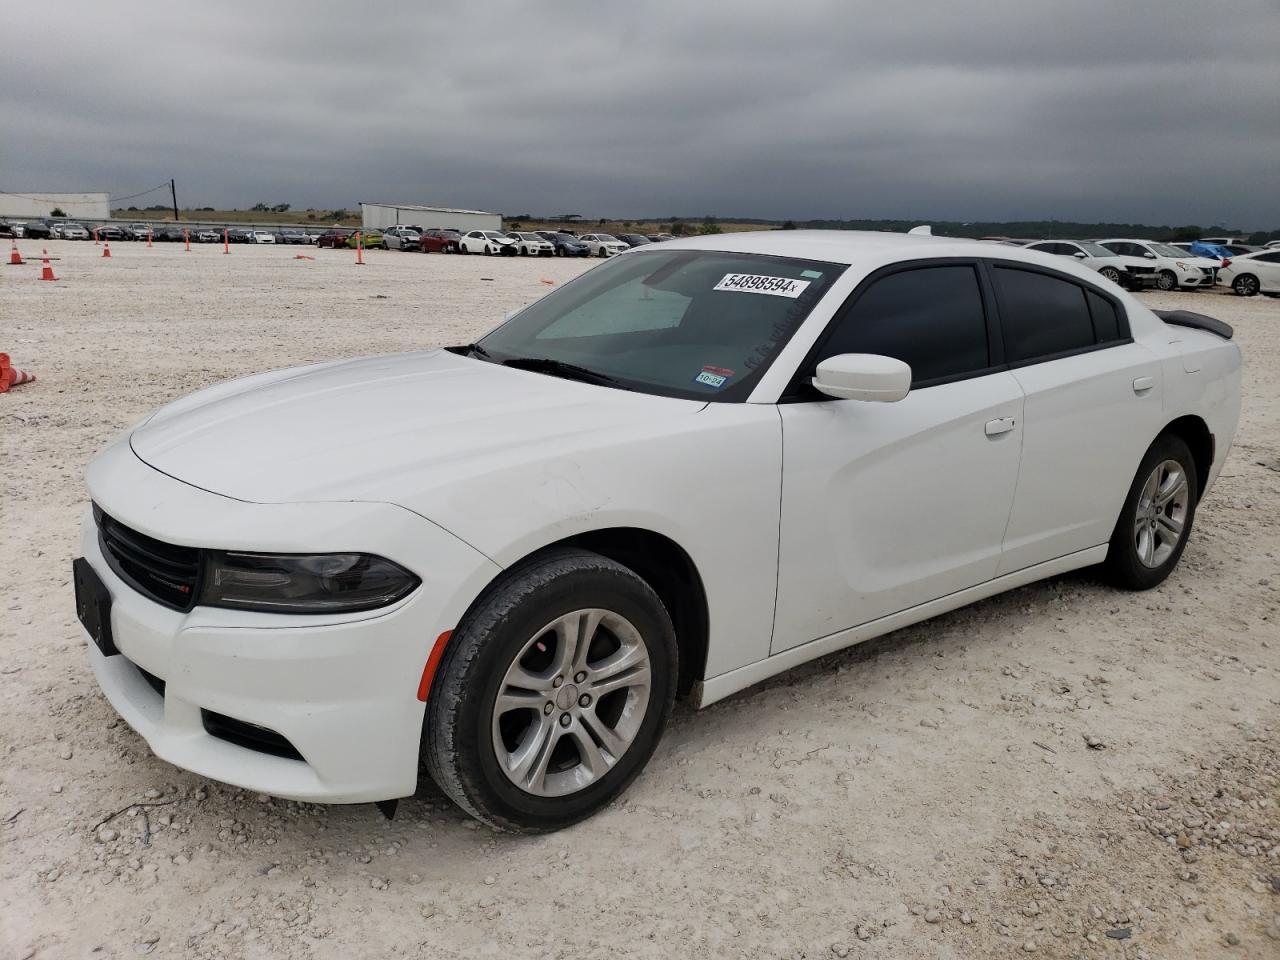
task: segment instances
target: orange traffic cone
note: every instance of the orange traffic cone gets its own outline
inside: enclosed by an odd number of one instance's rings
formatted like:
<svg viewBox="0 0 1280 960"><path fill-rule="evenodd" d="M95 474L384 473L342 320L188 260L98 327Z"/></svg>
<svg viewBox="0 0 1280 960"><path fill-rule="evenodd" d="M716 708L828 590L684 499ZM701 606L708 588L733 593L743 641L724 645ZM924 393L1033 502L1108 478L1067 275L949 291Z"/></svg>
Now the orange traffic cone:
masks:
<svg viewBox="0 0 1280 960"><path fill-rule="evenodd" d="M0 393L7 393L11 386L19 385L35 381L36 377L32 374L12 368L9 355L5 353L0 353Z"/></svg>
<svg viewBox="0 0 1280 960"><path fill-rule="evenodd" d="M46 249L42 251L42 271L40 279L46 281L53 281L57 280L50 263Z"/></svg>
<svg viewBox="0 0 1280 960"><path fill-rule="evenodd" d="M16 240L11 240L11 251L9 261L10 265L22 265L24 262L16 245Z"/></svg>
<svg viewBox="0 0 1280 960"><path fill-rule="evenodd" d="M109 246L109 241L104 241L103 251L102 256L104 258L108 258L112 257Z"/></svg>

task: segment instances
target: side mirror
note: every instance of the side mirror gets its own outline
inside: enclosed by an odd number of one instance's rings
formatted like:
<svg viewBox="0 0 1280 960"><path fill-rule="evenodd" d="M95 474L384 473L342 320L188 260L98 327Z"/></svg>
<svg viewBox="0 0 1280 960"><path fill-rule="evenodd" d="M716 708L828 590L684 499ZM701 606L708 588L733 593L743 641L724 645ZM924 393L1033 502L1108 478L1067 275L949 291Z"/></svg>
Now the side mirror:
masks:
<svg viewBox="0 0 1280 960"><path fill-rule="evenodd" d="M1082 251L1077 251L1073 256L1078 259L1084 259L1087 255Z"/></svg>
<svg viewBox="0 0 1280 960"><path fill-rule="evenodd" d="M825 395L836 398L883 402L895 402L904 399L909 393L912 375L909 365L898 359L872 354L841 354L824 360L818 364L815 376L812 381L814 387Z"/></svg>
<svg viewBox="0 0 1280 960"><path fill-rule="evenodd" d="M1144 258L1151 259L1156 259L1156 255L1153 253L1148 251L1143 254Z"/></svg>

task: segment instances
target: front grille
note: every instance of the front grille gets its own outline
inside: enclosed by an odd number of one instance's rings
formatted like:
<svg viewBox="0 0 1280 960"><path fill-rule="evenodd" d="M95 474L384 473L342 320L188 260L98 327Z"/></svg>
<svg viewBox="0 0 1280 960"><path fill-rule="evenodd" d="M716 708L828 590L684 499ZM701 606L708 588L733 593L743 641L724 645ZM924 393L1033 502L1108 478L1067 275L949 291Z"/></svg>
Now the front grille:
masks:
<svg viewBox="0 0 1280 960"><path fill-rule="evenodd" d="M136 590L158 603L176 610L188 611L194 603L200 572L200 551L195 548L167 544L134 531L107 515L95 504L93 509L99 532L99 540L104 556L115 573Z"/></svg>
<svg viewBox="0 0 1280 960"><path fill-rule="evenodd" d="M302 756L287 738L276 732L267 728L235 719L203 708L201 712L202 721L205 731L212 736L244 748L288 759L303 760Z"/></svg>

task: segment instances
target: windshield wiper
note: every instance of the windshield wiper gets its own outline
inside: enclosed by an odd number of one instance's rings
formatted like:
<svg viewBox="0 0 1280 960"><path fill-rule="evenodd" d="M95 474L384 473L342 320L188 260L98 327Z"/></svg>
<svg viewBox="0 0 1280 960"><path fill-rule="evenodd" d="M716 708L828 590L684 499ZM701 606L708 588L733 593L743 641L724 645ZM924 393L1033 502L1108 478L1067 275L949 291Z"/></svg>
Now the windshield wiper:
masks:
<svg viewBox="0 0 1280 960"><path fill-rule="evenodd" d="M578 365L546 357L517 357L500 361L501 365L535 372L548 374L574 380L625 389L631 389L615 378Z"/></svg>
<svg viewBox="0 0 1280 960"><path fill-rule="evenodd" d="M486 360L493 360L492 356L487 349L476 343L472 343L457 347L453 347L447 348L449 351L459 353L463 355L476 356Z"/></svg>

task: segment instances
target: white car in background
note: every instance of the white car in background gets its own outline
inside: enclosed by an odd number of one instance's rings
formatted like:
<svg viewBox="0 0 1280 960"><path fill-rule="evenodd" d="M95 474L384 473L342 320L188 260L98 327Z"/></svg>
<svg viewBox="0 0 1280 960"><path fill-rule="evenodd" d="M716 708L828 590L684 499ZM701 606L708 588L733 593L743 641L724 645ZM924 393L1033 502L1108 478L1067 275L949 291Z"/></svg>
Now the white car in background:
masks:
<svg viewBox="0 0 1280 960"><path fill-rule="evenodd" d="M638 248L553 289L474 344L313 365L230 380L167 405L120 437L91 462L74 593L94 672L107 699L163 760L255 792L314 802L392 801L416 792L421 760L442 789L473 816L507 829L550 830L582 820L616 798L649 761L679 693L703 707L798 664L1009 589L1093 564L1122 589L1157 586L1177 567L1201 500L1225 462L1240 414L1241 355L1225 323L1182 311L1159 314L1072 260L966 240L838 231L790 231L702 236Z"/></svg>
<svg viewBox="0 0 1280 960"><path fill-rule="evenodd" d="M606 257L618 254L631 249L630 245L608 234L594 233L578 237L578 242L588 247L588 256Z"/></svg>
<svg viewBox="0 0 1280 960"><path fill-rule="evenodd" d="M1085 266L1096 271L1111 282L1130 290L1154 286L1157 281L1157 272L1149 260L1139 257L1118 255L1097 243L1086 241L1046 240L1027 244L1026 249L1075 259Z"/></svg>
<svg viewBox="0 0 1280 960"><path fill-rule="evenodd" d="M1249 297L1261 293L1269 295L1280 295L1280 249L1262 250L1233 257L1219 271L1218 284L1230 287L1238 295Z"/></svg>
<svg viewBox="0 0 1280 960"><path fill-rule="evenodd" d="M1163 290L1212 288L1215 284L1220 261L1192 255L1171 245L1148 240L1132 239L1103 239L1095 242L1119 255L1145 259L1155 267L1157 274L1157 288Z"/></svg>
<svg viewBox="0 0 1280 960"><path fill-rule="evenodd" d="M388 249L412 250L416 251L420 249L421 230L411 226L397 225L380 231Z"/></svg>
<svg viewBox="0 0 1280 960"><path fill-rule="evenodd" d="M276 238L274 233L264 230L251 230L246 233L247 242L262 244L272 244L276 243Z"/></svg>
<svg viewBox="0 0 1280 960"><path fill-rule="evenodd" d="M523 256L553 256L555 252L555 246L537 233L531 232L513 232L508 235L516 241L519 254Z"/></svg>
<svg viewBox="0 0 1280 960"><path fill-rule="evenodd" d="M458 242L458 252L465 254L505 255L514 256L517 252L516 241L511 237L503 233L495 231L473 230L462 235Z"/></svg>

